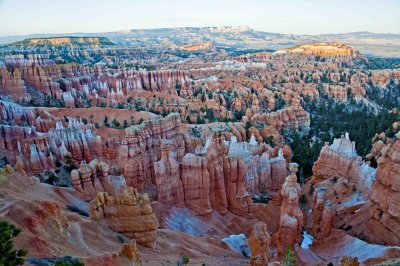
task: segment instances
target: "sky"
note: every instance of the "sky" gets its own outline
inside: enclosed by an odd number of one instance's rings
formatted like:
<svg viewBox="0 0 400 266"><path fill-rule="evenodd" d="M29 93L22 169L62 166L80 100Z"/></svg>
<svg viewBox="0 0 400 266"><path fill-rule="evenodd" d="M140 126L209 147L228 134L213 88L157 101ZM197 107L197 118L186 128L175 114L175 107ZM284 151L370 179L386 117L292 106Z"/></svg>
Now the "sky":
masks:
<svg viewBox="0 0 400 266"><path fill-rule="evenodd" d="M341 33L361 31L368 31L378 33L400 33L400 0L239 0L145 0L0 0L0 36L22 35L37 33L65 33L88 32L103 32L147 28L225 26L248 26L256 30L292 34L310 34Z"/></svg>

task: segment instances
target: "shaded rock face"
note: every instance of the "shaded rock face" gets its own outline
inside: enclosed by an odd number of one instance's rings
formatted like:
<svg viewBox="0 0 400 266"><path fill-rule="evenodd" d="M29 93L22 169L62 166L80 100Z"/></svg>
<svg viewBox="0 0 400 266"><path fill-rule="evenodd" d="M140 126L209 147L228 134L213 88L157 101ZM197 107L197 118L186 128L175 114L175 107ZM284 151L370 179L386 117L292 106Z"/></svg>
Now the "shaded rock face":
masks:
<svg viewBox="0 0 400 266"><path fill-rule="evenodd" d="M21 72L17 69L16 69L12 72L8 71L8 70L5 66L0 64L0 89L2 92L2 94L8 95L12 97L12 98L16 100L23 101L21 100L30 101L31 99L31 95L27 92L25 84L21 77Z"/></svg>
<svg viewBox="0 0 400 266"><path fill-rule="evenodd" d="M317 161L314 163L313 172L313 178L316 179L344 178L346 180L350 180L355 184L356 188L366 196L370 194L373 183L375 179L376 170L368 165L367 163L363 162L361 157L357 155L355 148L355 143L351 141L347 132L346 135L334 140L333 144L329 145L327 142L322 149Z"/></svg>
<svg viewBox="0 0 400 266"><path fill-rule="evenodd" d="M379 244L392 245L400 245L400 209L399 205L400 199L400 139L398 138L395 143L386 145L381 152L381 156L378 160L378 166L376 176L376 180L372 188L371 199L371 205L370 218L367 228L369 232L369 240Z"/></svg>
<svg viewBox="0 0 400 266"><path fill-rule="evenodd" d="M25 164L25 168L28 173L36 174L46 170L55 168L55 160L64 161L66 156L70 156L75 164L77 164L84 160L89 163L95 157L102 156L103 147L102 146L101 137L96 135L93 125L84 125L81 121L71 118L63 124L61 120L34 118L35 114L31 110L16 106L11 105L7 105L2 102L0 105L0 119L2 123L12 124L11 126L7 125L0 125L0 153L6 156L12 162L17 155L21 158Z"/></svg>
<svg viewBox="0 0 400 266"><path fill-rule="evenodd" d="M282 256L287 247L292 247L293 249L295 243L299 243L301 239L301 235L303 222L303 214L299 206L299 200L301 192L300 186L297 182L297 178L296 173L299 166L295 163L291 163L290 168L291 174L286 178L286 182L282 186L281 194L283 198L281 209L280 223L278 232L277 233L277 238L278 256Z"/></svg>
<svg viewBox="0 0 400 266"><path fill-rule="evenodd" d="M226 141L223 132L217 131L208 138L204 147L199 146L195 149L196 154L188 153L179 161L172 141L166 140L161 140L161 160L154 164L155 183L158 193L158 201L179 206L186 206L199 215L210 213L213 209L222 214L226 214L228 210L237 215L251 215L253 207L252 196L256 195L263 188L269 191L273 191L277 184L283 180L282 176L287 175L286 161L281 150L278 157L269 160L269 152L264 152L257 142L252 141L238 143L235 138L231 136L231 141Z"/></svg>
<svg viewBox="0 0 400 266"><path fill-rule="evenodd" d="M119 153L122 164L122 172L126 179L126 185L141 189L156 181L154 168L154 164L161 159L161 145L163 138L173 142L168 146L173 146L178 161L181 161L185 153L186 142L184 134L180 132L181 121L180 120L179 115L174 113L169 115L165 118L146 122L137 126L133 126L127 129L125 137L122 141Z"/></svg>
<svg viewBox="0 0 400 266"><path fill-rule="evenodd" d="M313 203L311 213L311 219L310 224L307 225L311 234L313 235L315 239L318 239L329 236L332 228L332 220L335 213L333 203L329 200L325 200L325 195L326 187L319 187L314 193L313 199Z"/></svg>
<svg viewBox="0 0 400 266"><path fill-rule="evenodd" d="M257 222L254 226L251 234L248 240L249 245L251 253L250 260L250 266L261 266L268 265L269 258L270 254L270 250L271 238L267 230L267 225L262 222Z"/></svg>
<svg viewBox="0 0 400 266"><path fill-rule="evenodd" d="M136 189L128 188L123 191L122 193L115 196L110 196L105 192L99 192L96 197L90 202L90 215L93 220L105 220L110 228L115 231L123 234L134 239L141 245L154 248L156 243L156 231L159 224L150 204L147 194L139 194Z"/></svg>
<svg viewBox="0 0 400 266"><path fill-rule="evenodd" d="M210 175L207 168L207 159L203 156L199 156L189 153L183 157L182 164L182 182L184 189L184 195L186 207L192 210L196 214L206 214L212 211L210 196Z"/></svg>
<svg viewBox="0 0 400 266"><path fill-rule="evenodd" d="M155 182L157 187L158 199L161 202L166 203L173 204L177 206L183 207L184 203L184 199L183 188L181 180L179 174L179 165L175 157L175 154L172 152L174 148L172 141L168 140L161 140L161 160L155 163L154 162Z"/></svg>
<svg viewBox="0 0 400 266"><path fill-rule="evenodd" d="M178 114L170 114L165 118L152 121L128 128L125 137L122 141L119 153L122 161L122 171L128 185L140 189L155 185L158 193L158 201L182 207L186 206L198 214L208 214L213 209L224 215L229 210L238 215L246 215L252 213L252 196L256 195L264 187L266 192L275 191L282 185L287 174L286 161L283 155L283 151L278 152L278 157L270 159L269 154L265 146L261 146L252 138L249 143L245 142L238 143L236 138L231 135L231 141L225 141L225 132L214 132L207 140L204 147L198 145L195 150L191 140L180 131L181 122Z"/></svg>
<svg viewBox="0 0 400 266"><path fill-rule="evenodd" d="M96 159L87 164L83 161L78 169L71 170L71 178L72 184L75 189L80 195L83 199L88 200L92 200L96 196L98 192L106 192L111 195L117 194L123 191L126 187L125 180L123 176L109 176L109 165L103 162L101 162Z"/></svg>

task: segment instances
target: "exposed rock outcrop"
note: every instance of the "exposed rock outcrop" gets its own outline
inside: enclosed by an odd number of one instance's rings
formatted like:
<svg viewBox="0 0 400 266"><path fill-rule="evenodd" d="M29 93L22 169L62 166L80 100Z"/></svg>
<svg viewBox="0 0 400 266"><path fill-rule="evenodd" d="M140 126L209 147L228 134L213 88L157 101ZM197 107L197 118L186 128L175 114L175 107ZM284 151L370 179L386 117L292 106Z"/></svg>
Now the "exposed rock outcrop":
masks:
<svg viewBox="0 0 400 266"><path fill-rule="evenodd" d="M98 192L106 192L110 195L115 195L122 192L126 187L125 180L123 176L109 176L109 165L103 162L101 162L96 159L87 164L83 161L78 169L71 170L71 180L73 186L84 200L92 200L96 196Z"/></svg>
<svg viewBox="0 0 400 266"><path fill-rule="evenodd" d="M128 188L118 195L114 196L110 196L104 192L99 192L94 200L92 200L90 204L90 217L95 220L100 220L104 219L112 230L123 234L136 240L140 244L145 246L154 248L156 243L156 231L159 224L150 204L147 194L139 194L136 189Z"/></svg>
<svg viewBox="0 0 400 266"><path fill-rule="evenodd" d="M267 225L262 222L257 222L254 226L251 234L248 241L251 253L250 258L250 266L261 266L268 265L270 253L271 238L267 230Z"/></svg>
<svg viewBox="0 0 400 266"><path fill-rule="evenodd" d="M210 193L210 175L207 168L207 159L203 156L199 156L189 153L183 157L182 164L182 182L184 189L184 194L186 207L190 209L195 213L200 215L210 213L212 210L211 206Z"/></svg>
<svg viewBox="0 0 400 266"><path fill-rule="evenodd" d="M186 142L184 134L180 132L181 121L178 114L169 114L166 118L144 122L137 126L132 126L126 129L126 134L122 142L119 152L122 162L122 172L126 179L127 185L140 189L152 183L155 183L155 174L153 165L159 160L161 159L161 145L162 139L167 139L171 141L178 161L181 161L185 153Z"/></svg>
<svg viewBox="0 0 400 266"><path fill-rule="evenodd" d="M124 243L122 246L120 251L118 252L109 253L98 256L95 256L82 258L82 262L86 265L91 266L101 265L118 266L141 266L142 264L139 251L136 245L136 241L132 239L129 243Z"/></svg>
<svg viewBox="0 0 400 266"><path fill-rule="evenodd" d="M184 206L184 196L182 183L180 177L179 165L174 153L173 154L174 146L173 141L163 139L161 142L161 160L154 163L155 181L156 187L157 185L158 201L163 203L167 203L182 207Z"/></svg>
<svg viewBox="0 0 400 266"><path fill-rule="evenodd" d="M400 245L400 207L399 209L400 195L400 139L398 138L395 143L389 144L382 149L381 156L378 160L378 166L376 176L376 180L372 188L371 199L371 205L370 218L367 226L370 236L370 240L376 243L388 245Z"/></svg>
<svg viewBox="0 0 400 266"><path fill-rule="evenodd" d="M370 194L372 185L375 178L376 170L368 165L368 163L362 161L361 157L357 155L355 148L355 143L350 140L348 133L345 135L338 139L334 139L333 144L329 145L326 143L322 149L318 160L314 163L313 172L313 176L314 180L320 179L324 180L332 178L343 178L346 180L351 180L356 186L357 190L361 191L366 197Z"/></svg>
<svg viewBox="0 0 400 266"><path fill-rule="evenodd" d="M329 200L325 200L325 194L326 188L322 187L318 187L314 193L313 203L311 212L311 216L310 218L312 223L308 224L310 233L314 236L315 239L319 239L325 237L329 235L333 226L332 225L332 220L335 213L333 203Z"/></svg>
<svg viewBox="0 0 400 266"><path fill-rule="evenodd" d="M289 54L307 56L312 56L317 58L321 57L334 62L352 62L352 60L357 59L365 61L365 57L352 47L344 44L332 42L330 43L317 43L305 44L286 49L279 50L273 54L277 54L275 55Z"/></svg>
<svg viewBox="0 0 400 266"><path fill-rule="evenodd" d="M281 213L280 220L279 229L277 233L277 238L278 256L282 256L286 248L290 247L294 248L294 244L300 242L302 235L301 236L303 221L303 215L302 211L299 206L299 200L301 192L300 186L297 182L297 178L296 173L299 166L295 163L290 163L290 175L286 178L286 182L282 186L281 194L283 198L281 209Z"/></svg>

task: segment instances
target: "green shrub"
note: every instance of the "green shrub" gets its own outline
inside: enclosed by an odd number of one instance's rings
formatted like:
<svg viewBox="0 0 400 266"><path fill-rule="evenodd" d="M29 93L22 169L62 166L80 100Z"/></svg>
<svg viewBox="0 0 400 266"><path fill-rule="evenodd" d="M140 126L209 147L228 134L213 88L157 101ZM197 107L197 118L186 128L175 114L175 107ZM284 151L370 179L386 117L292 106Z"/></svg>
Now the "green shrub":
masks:
<svg viewBox="0 0 400 266"><path fill-rule="evenodd" d="M23 265L25 261L23 257L27 255L27 251L23 249L15 249L13 243L13 239L20 234L21 230L6 221L0 221L0 265Z"/></svg>
<svg viewBox="0 0 400 266"><path fill-rule="evenodd" d="M294 248L288 247L285 251L284 257L282 261L282 265L285 266L297 266L297 259L296 254L293 249Z"/></svg>

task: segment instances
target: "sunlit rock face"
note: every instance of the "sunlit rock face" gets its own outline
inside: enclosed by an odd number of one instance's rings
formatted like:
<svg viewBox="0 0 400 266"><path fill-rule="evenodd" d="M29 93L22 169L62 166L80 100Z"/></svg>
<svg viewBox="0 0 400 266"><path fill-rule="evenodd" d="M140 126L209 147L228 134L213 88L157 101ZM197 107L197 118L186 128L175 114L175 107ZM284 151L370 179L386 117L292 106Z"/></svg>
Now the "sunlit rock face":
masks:
<svg viewBox="0 0 400 266"><path fill-rule="evenodd" d="M375 179L376 170L368 165L368 163L362 161L361 157L357 155L355 148L355 143L351 141L347 133L339 139L335 139L330 146L327 142L322 149L318 160L314 163L313 172L314 178L324 179L337 178L343 178L346 180L350 180L356 185L357 189L367 196L370 194L372 185Z"/></svg>
<svg viewBox="0 0 400 266"><path fill-rule="evenodd" d="M331 42L333 43L317 43L307 44L301 45L286 49L276 51L274 54L282 56L282 55L303 56L307 57L311 56L317 59L320 58L324 58L331 62L339 62L352 63L356 60L362 61L366 61L367 59L352 47L344 44Z"/></svg>
<svg viewBox="0 0 400 266"><path fill-rule="evenodd" d="M283 198L281 209L279 229L277 233L277 237L278 255L282 256L287 247L292 247L293 249L295 243L299 243L301 239L302 235L301 235L303 223L303 215L302 211L299 206L299 202L301 191L300 184L297 183L297 178L296 174L298 166L295 162L290 165L290 173L282 187L281 194Z"/></svg>
<svg viewBox="0 0 400 266"><path fill-rule="evenodd" d="M121 193L115 196L110 196L104 192L99 192L94 200L92 200L90 204L90 215L93 220L105 220L110 228L115 231L123 234L136 240L138 243L147 247L155 247L156 241L156 231L159 224L150 204L147 194L139 194L136 189L128 188Z"/></svg>
<svg viewBox="0 0 400 266"><path fill-rule="evenodd" d="M372 188L371 199L371 204L370 219L368 223L368 229L370 232L370 240L377 243L388 245L400 245L400 210L399 206L400 196L400 139L398 138L394 144L389 144L382 149L381 156L378 160L378 166L376 176L376 180Z"/></svg>

